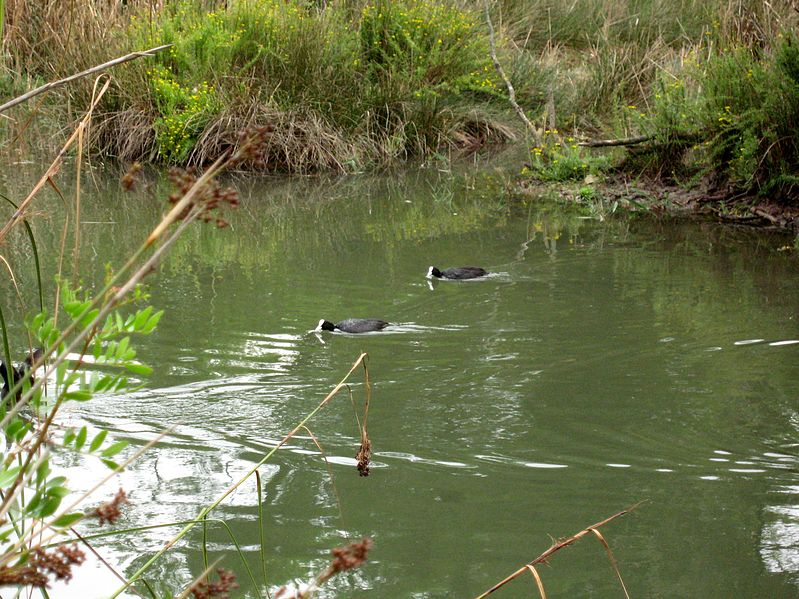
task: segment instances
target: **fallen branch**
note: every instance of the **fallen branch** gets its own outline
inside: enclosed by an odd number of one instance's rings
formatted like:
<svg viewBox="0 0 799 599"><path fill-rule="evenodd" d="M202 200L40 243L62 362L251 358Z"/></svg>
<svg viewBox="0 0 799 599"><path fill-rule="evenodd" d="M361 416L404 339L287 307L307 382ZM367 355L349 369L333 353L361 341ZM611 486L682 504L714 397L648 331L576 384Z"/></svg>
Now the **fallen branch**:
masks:
<svg viewBox="0 0 799 599"><path fill-rule="evenodd" d="M78 73L59 80L47 83L11 100L0 106L0 113L12 107L22 103L40 94L78 79L94 73L138 58L144 56L151 56L162 50L172 46L172 44L166 44L148 50L133 52L126 55L109 61Z"/></svg>
<svg viewBox="0 0 799 599"><path fill-rule="evenodd" d="M588 147L600 147L623 146L633 145L649 141L655 137L652 135L642 135L633 137L616 139L598 140L594 140L581 142L577 142L579 146Z"/></svg>
<svg viewBox="0 0 799 599"><path fill-rule="evenodd" d="M535 570L534 566L541 563L546 563L549 558L557 551L574 543L587 534L593 534L597 536L605 547L611 559L611 562L621 583L626 596L628 596L614 559L607 544L602 536L598 533L597 529L622 516L631 512L637 505L619 512L609 517L604 520L592 525L571 536L561 540L555 543L548 549L536 558L513 573L477 597L477 599L483 599L514 579L528 572L533 573L540 590L542 590L542 586Z"/></svg>
<svg viewBox="0 0 799 599"><path fill-rule="evenodd" d="M787 222L785 218L779 215L775 215L762 208L754 208L752 212L753 212L755 218L764 219L768 221L772 224L781 227L785 227L786 223Z"/></svg>

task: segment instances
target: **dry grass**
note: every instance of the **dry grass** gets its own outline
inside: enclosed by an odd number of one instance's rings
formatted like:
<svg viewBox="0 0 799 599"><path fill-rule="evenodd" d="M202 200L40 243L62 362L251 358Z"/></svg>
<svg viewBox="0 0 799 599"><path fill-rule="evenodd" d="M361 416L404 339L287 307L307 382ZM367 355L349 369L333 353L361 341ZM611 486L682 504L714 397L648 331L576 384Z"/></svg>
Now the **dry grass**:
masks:
<svg viewBox="0 0 799 599"><path fill-rule="evenodd" d="M542 599L546 599L543 584L535 566L548 563L549 559L558 551L573 544L586 535L591 534L596 536L607 552L610 562L623 590L625 597L630 599L615 558L607 542L598 529L616 519L633 511L637 506L621 511L566 538L556 541L545 551L536 558L523 566L507 577L477 597L477 599L482 599L495 592L513 580L528 572L532 574Z"/></svg>

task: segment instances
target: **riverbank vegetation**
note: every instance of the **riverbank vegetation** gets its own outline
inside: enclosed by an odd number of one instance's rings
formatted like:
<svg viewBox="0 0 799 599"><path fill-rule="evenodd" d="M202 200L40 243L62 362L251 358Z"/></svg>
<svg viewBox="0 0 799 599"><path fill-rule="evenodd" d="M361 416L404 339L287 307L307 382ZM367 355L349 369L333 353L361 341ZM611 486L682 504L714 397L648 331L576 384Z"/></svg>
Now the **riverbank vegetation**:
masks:
<svg viewBox="0 0 799 599"><path fill-rule="evenodd" d="M165 52L113 69L114 84L99 107L91 134L93 152L119 161L202 165L237 145L236 130L270 122L275 128L269 151L248 169L271 172L352 171L414 159L440 158L514 140L529 144L527 176L538 181L581 181L614 172L688 186L726 190L726 196L764 194L790 204L798 193L799 147L795 133L799 92L799 52L794 31L799 13L791 1L723 0L578 0L567 4L545 0L517 2L446 2L435 0L308 2L250 1L74 2L66 9L52 0L36 3L12 0L5 4L2 88L8 96L136 50L172 43ZM3 125L10 141L33 121L62 123L90 99L94 82L87 79L50 93L46 99L12 112ZM510 108L507 82L533 125L525 129ZM488 17L496 33L496 56L508 77L504 82L492 63Z"/></svg>

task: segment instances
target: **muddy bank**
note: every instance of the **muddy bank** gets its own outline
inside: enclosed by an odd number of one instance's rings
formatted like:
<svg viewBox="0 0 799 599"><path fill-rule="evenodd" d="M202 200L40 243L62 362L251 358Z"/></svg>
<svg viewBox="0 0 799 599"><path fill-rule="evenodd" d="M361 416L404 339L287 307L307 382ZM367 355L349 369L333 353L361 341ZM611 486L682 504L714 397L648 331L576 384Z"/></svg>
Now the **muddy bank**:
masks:
<svg viewBox="0 0 799 599"><path fill-rule="evenodd" d="M690 188L660 179L641 177L635 179L617 174L601 181L589 179L581 184L562 185L554 190L564 200L582 204L600 202L615 209L642 210L658 214L674 214L706 216L725 222L758 227L774 227L799 231L799 205L791 204L726 186L713 185L709 180L704 180ZM525 196L554 191L552 185L530 180L521 182L521 191Z"/></svg>

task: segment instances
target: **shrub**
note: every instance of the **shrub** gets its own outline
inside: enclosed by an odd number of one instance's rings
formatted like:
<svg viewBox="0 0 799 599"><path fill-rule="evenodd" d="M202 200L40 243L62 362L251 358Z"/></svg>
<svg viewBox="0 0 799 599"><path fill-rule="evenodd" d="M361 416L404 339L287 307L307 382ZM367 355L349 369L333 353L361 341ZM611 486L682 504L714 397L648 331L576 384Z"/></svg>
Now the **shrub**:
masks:
<svg viewBox="0 0 799 599"><path fill-rule="evenodd" d="M296 135L325 125L327 139L339 138L341 132L366 141L365 147L387 157L432 153L443 145L478 145L496 134L501 138L508 130L492 123L493 103L502 96L496 81L480 14L432 0L377 1L357 11L337 3L320 9L303 3L273 0L237 2L225 11L205 12L194 3L183 0L166 5L151 24L148 18L133 19L126 34L142 46L170 43L174 46L153 59L159 64L145 75L149 92L133 100L155 116L157 154L168 163L211 158L226 143L212 137L221 131L219 123L267 115L270 121L292 121ZM299 140L300 146L323 147L311 138ZM134 88L138 81L132 68L128 76ZM302 126L297 117L313 122L313 127ZM192 150L196 143L206 143L206 150ZM339 162L353 159L345 155Z"/></svg>
<svg viewBox="0 0 799 599"><path fill-rule="evenodd" d="M531 161L529 167L525 167L522 175L531 175L538 180L546 182L561 182L582 180L589 174L595 174L608 164L604 157L591 155L583 152L572 137L563 138L558 130L546 130L544 134L543 143L533 148L530 153Z"/></svg>
<svg viewBox="0 0 799 599"><path fill-rule="evenodd" d="M640 120L639 126L653 135L657 149L656 160L662 165L676 163L688 147L693 143L695 170L700 173L714 173L717 178L745 191L789 195L795 190L799 181L795 174L799 169L799 149L796 132L799 121L799 52L795 35L791 33L780 37L773 48L764 50L736 45L700 61L690 56L683 69L667 83L662 78L653 95L651 113Z"/></svg>
<svg viewBox="0 0 799 599"><path fill-rule="evenodd" d="M163 160L169 163L179 163L184 161L208 122L219 109L220 104L213 89L205 81L191 88L184 86L177 82L169 69L165 67L157 67L148 71L153 99L160 115L154 123L158 151Z"/></svg>

